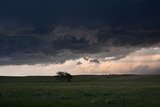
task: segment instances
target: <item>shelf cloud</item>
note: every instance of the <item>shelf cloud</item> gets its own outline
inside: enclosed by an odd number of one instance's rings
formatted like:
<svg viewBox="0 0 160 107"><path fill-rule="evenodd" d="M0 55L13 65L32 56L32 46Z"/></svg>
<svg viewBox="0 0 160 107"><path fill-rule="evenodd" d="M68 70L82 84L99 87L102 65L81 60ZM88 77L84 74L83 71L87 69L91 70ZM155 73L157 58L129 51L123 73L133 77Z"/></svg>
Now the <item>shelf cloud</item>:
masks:
<svg viewBox="0 0 160 107"><path fill-rule="evenodd" d="M112 26L95 28L77 27L55 26L50 28L48 32L44 34L36 34L33 27L22 26L15 28L1 28L0 32L1 36L0 37L0 57L2 61L0 63L1 65L8 64L27 64L48 63L63 62L66 60L79 58L86 55L90 56L105 57L110 57L114 56L114 59L119 59L124 57L130 53L142 48L146 48L159 46L160 36L159 37L160 31L160 27L152 27L152 28L136 26L132 27L110 27ZM3 60L6 59L8 60Z"/></svg>

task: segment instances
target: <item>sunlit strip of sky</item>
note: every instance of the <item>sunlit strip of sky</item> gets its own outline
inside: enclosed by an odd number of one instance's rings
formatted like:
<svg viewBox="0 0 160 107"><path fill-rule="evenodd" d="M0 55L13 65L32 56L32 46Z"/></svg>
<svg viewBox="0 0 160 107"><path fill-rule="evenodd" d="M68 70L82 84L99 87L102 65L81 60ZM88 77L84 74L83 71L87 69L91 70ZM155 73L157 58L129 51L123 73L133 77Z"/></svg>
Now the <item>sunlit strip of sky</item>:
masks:
<svg viewBox="0 0 160 107"><path fill-rule="evenodd" d="M97 75L106 74L160 74L160 48L156 47L152 48L142 48L142 49L132 53L128 55L124 58L118 60L114 60L114 56L112 57L102 59L98 59L99 61L99 63L94 63L84 59L85 58L81 58L73 60L68 60L63 63L55 64L46 64L24 65L11 65L1 66L0 69L0 76L22 76L41 75L47 75L52 76L50 75L55 75L57 71L66 71L70 73L75 75L84 74L99 74Z"/></svg>

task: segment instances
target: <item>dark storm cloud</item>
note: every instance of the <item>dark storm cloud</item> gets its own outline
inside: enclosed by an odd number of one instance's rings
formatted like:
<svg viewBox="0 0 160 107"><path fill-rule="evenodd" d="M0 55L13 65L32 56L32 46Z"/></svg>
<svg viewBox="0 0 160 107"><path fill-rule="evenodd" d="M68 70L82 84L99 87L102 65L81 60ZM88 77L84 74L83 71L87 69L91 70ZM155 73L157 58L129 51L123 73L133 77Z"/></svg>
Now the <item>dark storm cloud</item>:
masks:
<svg viewBox="0 0 160 107"><path fill-rule="evenodd" d="M115 59L123 58L124 57L131 52L141 48L142 47L149 47L158 45L159 47L160 35L159 37L160 32L159 27L150 28L146 27L145 28L134 26L136 27L112 27L94 28L78 27L76 28L61 26L52 27L48 33L44 35L39 35L34 33L34 29L30 29L27 27L21 28L17 27L17 32L15 27L15 29L9 29L8 33L4 33L8 28L3 28L4 31L1 30L0 34L2 34L0 37L0 64L22 64L49 63L53 63L62 62L68 59L73 59L81 57L85 55L89 55L101 53L105 52L105 56L101 55L100 57L109 56L115 56Z"/></svg>
<svg viewBox="0 0 160 107"><path fill-rule="evenodd" d="M117 1L109 0L56 0L22 0L1 0L0 3L0 15L1 19L10 20L14 20L21 23L25 23L34 24L35 26L44 27L54 24L58 24L63 25L61 24L79 25L96 24L100 25L111 24L117 25L118 24L122 25L141 24L159 24L160 14L159 15L160 6L159 8L160 2L159 0L115 0Z"/></svg>
<svg viewBox="0 0 160 107"><path fill-rule="evenodd" d="M78 0L80 1L72 0L46 0L48 1L40 0L1 0L0 3L0 65L9 64L25 64L48 63L53 63L62 62L68 59L73 59L81 57L85 55L91 55L106 53L100 57L115 56L115 59L123 58L128 54L142 47L159 46L160 36L160 13L159 0L119 0L115 1L107 0Z"/></svg>

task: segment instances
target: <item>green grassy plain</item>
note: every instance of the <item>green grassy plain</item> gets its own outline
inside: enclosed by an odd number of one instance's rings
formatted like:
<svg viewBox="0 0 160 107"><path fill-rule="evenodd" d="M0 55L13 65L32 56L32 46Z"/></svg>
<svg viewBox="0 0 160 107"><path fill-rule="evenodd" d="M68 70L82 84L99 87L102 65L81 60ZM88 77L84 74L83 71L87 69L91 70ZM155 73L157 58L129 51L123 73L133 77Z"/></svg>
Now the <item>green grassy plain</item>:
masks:
<svg viewBox="0 0 160 107"><path fill-rule="evenodd" d="M110 76L93 76L74 76L73 81L71 82L59 82L53 77L0 77L0 107L160 107L160 75L132 75Z"/></svg>

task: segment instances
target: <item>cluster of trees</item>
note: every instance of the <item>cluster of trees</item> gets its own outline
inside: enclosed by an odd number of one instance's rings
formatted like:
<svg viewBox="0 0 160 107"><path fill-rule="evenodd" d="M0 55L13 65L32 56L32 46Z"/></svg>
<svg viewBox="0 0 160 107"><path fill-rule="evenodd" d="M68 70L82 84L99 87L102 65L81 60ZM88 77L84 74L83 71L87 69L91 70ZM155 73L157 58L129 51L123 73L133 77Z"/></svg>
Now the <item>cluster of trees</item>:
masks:
<svg viewBox="0 0 160 107"><path fill-rule="evenodd" d="M66 72L58 71L60 72L57 72L56 78L60 81L66 81L70 82L73 77L72 75Z"/></svg>

